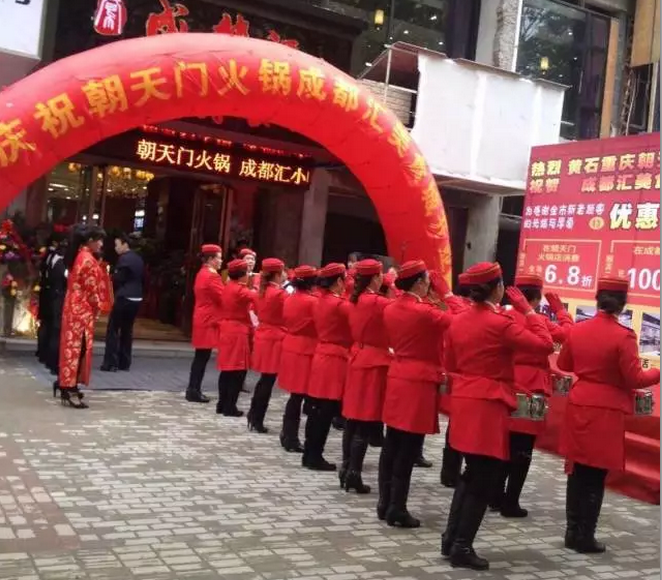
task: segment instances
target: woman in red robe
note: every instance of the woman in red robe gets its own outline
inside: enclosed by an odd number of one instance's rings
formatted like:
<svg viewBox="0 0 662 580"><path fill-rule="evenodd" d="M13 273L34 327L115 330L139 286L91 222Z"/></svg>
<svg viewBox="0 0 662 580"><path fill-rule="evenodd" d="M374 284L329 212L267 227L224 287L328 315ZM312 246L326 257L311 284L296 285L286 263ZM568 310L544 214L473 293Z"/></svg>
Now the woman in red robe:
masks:
<svg viewBox="0 0 662 580"><path fill-rule="evenodd" d="M577 380L571 389L566 410L562 447L567 459L568 475L566 495L566 511L567 525L564 546L579 553L603 553L607 547L595 539L595 532L601 509L605 490L605 480L609 470L623 471L625 467L625 419L634 411L633 391L656 385L660 380L660 369L643 370L640 363L637 337L634 331L620 324L618 318L626 306L629 281L624 279L603 278L598 280L597 304L598 312L594 318L576 325L571 329L559 356L558 365L560 369L576 375Z"/></svg>
<svg viewBox="0 0 662 580"><path fill-rule="evenodd" d="M348 318L351 305L344 299L346 267L339 263L330 263L319 271L318 284L320 291L319 301L315 308L314 318L318 341L312 361L307 393L306 409L307 415L304 450L302 464L309 469L320 471L336 471L336 465L325 460L323 456L325 446L334 417L340 414L341 403L346 381L349 353L352 341Z"/></svg>
<svg viewBox="0 0 662 580"><path fill-rule="evenodd" d="M343 436L342 468L339 473L340 485L347 491L353 490L360 494L370 493L370 486L364 484L362 478L363 463L369 443L376 439L383 439L382 409L386 387L386 376L392 359L383 320L383 313L390 300L380 293L384 280L382 262L370 259L360 261L354 265L354 285L349 300L352 307L348 316L353 343L351 350L341 412L346 420Z"/></svg>
<svg viewBox="0 0 662 580"><path fill-rule="evenodd" d="M499 306L505 292L499 263L480 263L468 269L464 278L475 306L456 316L447 332L444 353L446 370L452 378L450 445L464 456L466 468L454 492L446 529L442 536L441 554L450 558L451 566L480 570L489 569L489 562L475 554L473 543L500 477L504 462L509 459L509 422L511 413L518 407L514 386L514 356L519 350L546 357L553 352L553 340L544 322L537 316L521 292L514 288L509 289L508 296L514 308L526 316L526 325L518 323Z"/></svg>
<svg viewBox="0 0 662 580"><path fill-rule="evenodd" d="M202 266L195 278L194 287L194 295L195 299L193 317L192 342L195 352L190 372L189 381L186 393L186 400L195 403L209 403L210 399L202 394L201 388L207 364L211 356L212 350L217 348L221 308L224 286L219 272L222 264L222 250L220 246L213 244L204 244L201 249Z"/></svg>
<svg viewBox="0 0 662 580"><path fill-rule="evenodd" d="M304 453L299 437L299 433L302 405L307 391L311 365L317 342L317 334L314 321L314 312L318 299L315 292L317 269L303 264L295 269L292 284L296 290L285 302L283 310L283 319L286 332L282 345L278 385L284 390L290 393L285 409L280 440L282 446L287 452Z"/></svg>
<svg viewBox="0 0 662 580"><path fill-rule="evenodd" d="M227 417L241 417L244 413L237 408L237 402L246 377L250 362L250 335L252 328L250 313L258 293L247 288L248 270L246 262L240 258L228 263L228 282L224 289L220 317L217 365L221 372L218 381L219 399L217 405L216 412Z"/></svg>
<svg viewBox="0 0 662 580"><path fill-rule="evenodd" d="M252 354L252 369L261 374L254 391L249 412L247 417L249 429L260 433L268 433L268 429L264 425L264 421L279 368L282 344L285 334L283 315L283 309L287 294L282 286L285 279L285 265L280 259L274 258L263 259L259 291L255 306L255 310L259 323L255 333Z"/></svg>
<svg viewBox="0 0 662 580"><path fill-rule="evenodd" d="M102 250L105 233L100 227L82 225L74 229L66 262L68 273L67 289L62 314L58 380L54 387L54 391L60 388L62 404L79 409L87 408L77 384L88 385L90 376L95 323L100 313L101 301L102 270L95 255Z"/></svg>

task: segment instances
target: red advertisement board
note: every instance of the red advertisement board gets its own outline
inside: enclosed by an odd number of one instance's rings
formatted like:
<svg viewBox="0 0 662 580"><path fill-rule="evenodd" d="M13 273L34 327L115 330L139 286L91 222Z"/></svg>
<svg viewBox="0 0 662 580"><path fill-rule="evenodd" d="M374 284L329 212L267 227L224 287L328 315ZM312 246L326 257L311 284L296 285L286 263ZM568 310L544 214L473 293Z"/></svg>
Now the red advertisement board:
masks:
<svg viewBox="0 0 662 580"><path fill-rule="evenodd" d="M634 306L659 308L660 298L660 133L636 136L569 143L532 148L518 259L518 273L537 273L545 278L546 287L555 290L565 298L592 301L595 295L597 279L606 274L630 279L629 303Z"/></svg>

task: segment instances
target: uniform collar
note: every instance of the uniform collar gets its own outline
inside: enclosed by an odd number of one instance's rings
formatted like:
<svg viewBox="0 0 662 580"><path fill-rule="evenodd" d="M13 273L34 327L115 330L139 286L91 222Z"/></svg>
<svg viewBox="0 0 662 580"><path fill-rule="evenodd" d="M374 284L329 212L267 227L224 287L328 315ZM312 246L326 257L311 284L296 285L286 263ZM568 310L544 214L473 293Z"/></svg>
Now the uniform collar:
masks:
<svg viewBox="0 0 662 580"><path fill-rule="evenodd" d="M417 301L415 302L422 303L423 301L423 299L419 296L409 291L405 291L407 292L404 292L404 296L408 296L407 295L412 297Z"/></svg>

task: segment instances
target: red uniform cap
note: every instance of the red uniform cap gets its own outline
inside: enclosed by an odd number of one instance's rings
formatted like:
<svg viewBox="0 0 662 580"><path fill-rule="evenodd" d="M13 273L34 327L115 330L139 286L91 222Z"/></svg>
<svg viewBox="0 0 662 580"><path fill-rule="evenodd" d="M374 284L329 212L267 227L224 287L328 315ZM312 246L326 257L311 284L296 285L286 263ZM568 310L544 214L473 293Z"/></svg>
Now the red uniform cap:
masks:
<svg viewBox="0 0 662 580"><path fill-rule="evenodd" d="M366 259L358 262L355 264L354 269L357 274L364 276L374 276L380 274L383 270L383 266L381 262L377 260L370 259Z"/></svg>
<svg viewBox="0 0 662 580"><path fill-rule="evenodd" d="M212 244L205 244L201 246L201 253L206 254L213 254L222 252L222 248L218 245Z"/></svg>
<svg viewBox="0 0 662 580"><path fill-rule="evenodd" d="M341 263L330 263L325 266L319 271L318 276L322 278L328 278L342 275L346 273L346 266Z"/></svg>
<svg viewBox="0 0 662 580"><path fill-rule="evenodd" d="M318 273L317 269L311 266L305 265L301 265L294 269L294 274L296 278L303 279L313 278L317 277Z"/></svg>
<svg viewBox="0 0 662 580"><path fill-rule="evenodd" d="M239 253L239 257L241 258L245 258L245 257L250 255L254 257L256 257L256 252L249 248L243 248Z"/></svg>
<svg viewBox="0 0 662 580"><path fill-rule="evenodd" d="M474 265L467 269L464 274L465 285L477 285L486 284L502 277L502 269L498 262L483 262Z"/></svg>
<svg viewBox="0 0 662 580"><path fill-rule="evenodd" d="M515 287L524 286L542 289L544 284L541 276L535 275L528 274L524 275L520 275L516 276L515 281Z"/></svg>
<svg viewBox="0 0 662 580"><path fill-rule="evenodd" d="M458 284L461 286L466 286L470 283L468 281L465 273L460 273L458 276Z"/></svg>
<svg viewBox="0 0 662 580"><path fill-rule="evenodd" d="M617 278L613 278L606 277L598 279L597 290L600 291L607 291L628 292L629 288L629 282L627 279Z"/></svg>
<svg viewBox="0 0 662 580"><path fill-rule="evenodd" d="M242 259L236 259L229 262L228 267L228 272L232 273L247 272L247 266L246 262Z"/></svg>
<svg viewBox="0 0 662 580"><path fill-rule="evenodd" d="M261 268L263 272L268 273L276 273L280 272L284 269L285 265L283 261L279 259L275 258L267 258L262 261Z"/></svg>
<svg viewBox="0 0 662 580"><path fill-rule="evenodd" d="M427 270L425 262L421 260L416 260L412 261L409 261L402 265L397 276L401 279L405 279L410 278L419 274Z"/></svg>

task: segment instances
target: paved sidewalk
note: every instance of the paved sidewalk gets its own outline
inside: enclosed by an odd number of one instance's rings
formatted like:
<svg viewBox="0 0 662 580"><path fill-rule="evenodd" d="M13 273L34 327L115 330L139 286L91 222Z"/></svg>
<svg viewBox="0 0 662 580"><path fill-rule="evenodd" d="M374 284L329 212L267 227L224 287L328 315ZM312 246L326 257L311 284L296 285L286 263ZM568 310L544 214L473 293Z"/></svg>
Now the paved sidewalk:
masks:
<svg viewBox="0 0 662 580"><path fill-rule="evenodd" d="M537 454L522 503L533 513L526 521L508 521L490 513L476 543L477 551L491 560L491 572L481 574L452 569L439 557L439 534L449 506L452 491L439 487L438 470L442 437L429 437L426 442L426 455L436 463L433 470L415 470L409 509L423 520L423 528L413 531L390 529L374 517L376 494L361 497L339 491L336 476L301 470L298 457L280 451L276 429L285 398L278 393L267 418L274 431L265 437L247 432L244 420L216 417L213 406L187 405L179 395L169 392L90 392L88 411L65 409L53 399L44 378L35 379L31 359L23 357L0 358L0 579L5 580L181 580L185 579L316 580L472 579L539 580L566 578L576 580L659 579L659 508L607 493L598 535L610 546L607 554L594 557L578 555L563 549L564 477L559 458ZM188 362L150 361L139 362L131 380L149 380L163 384L186 377ZM367 457L366 482L375 486L378 454L373 448ZM333 433L328 445L328 459L339 460L339 433ZM246 394L239 405L247 408Z"/></svg>

